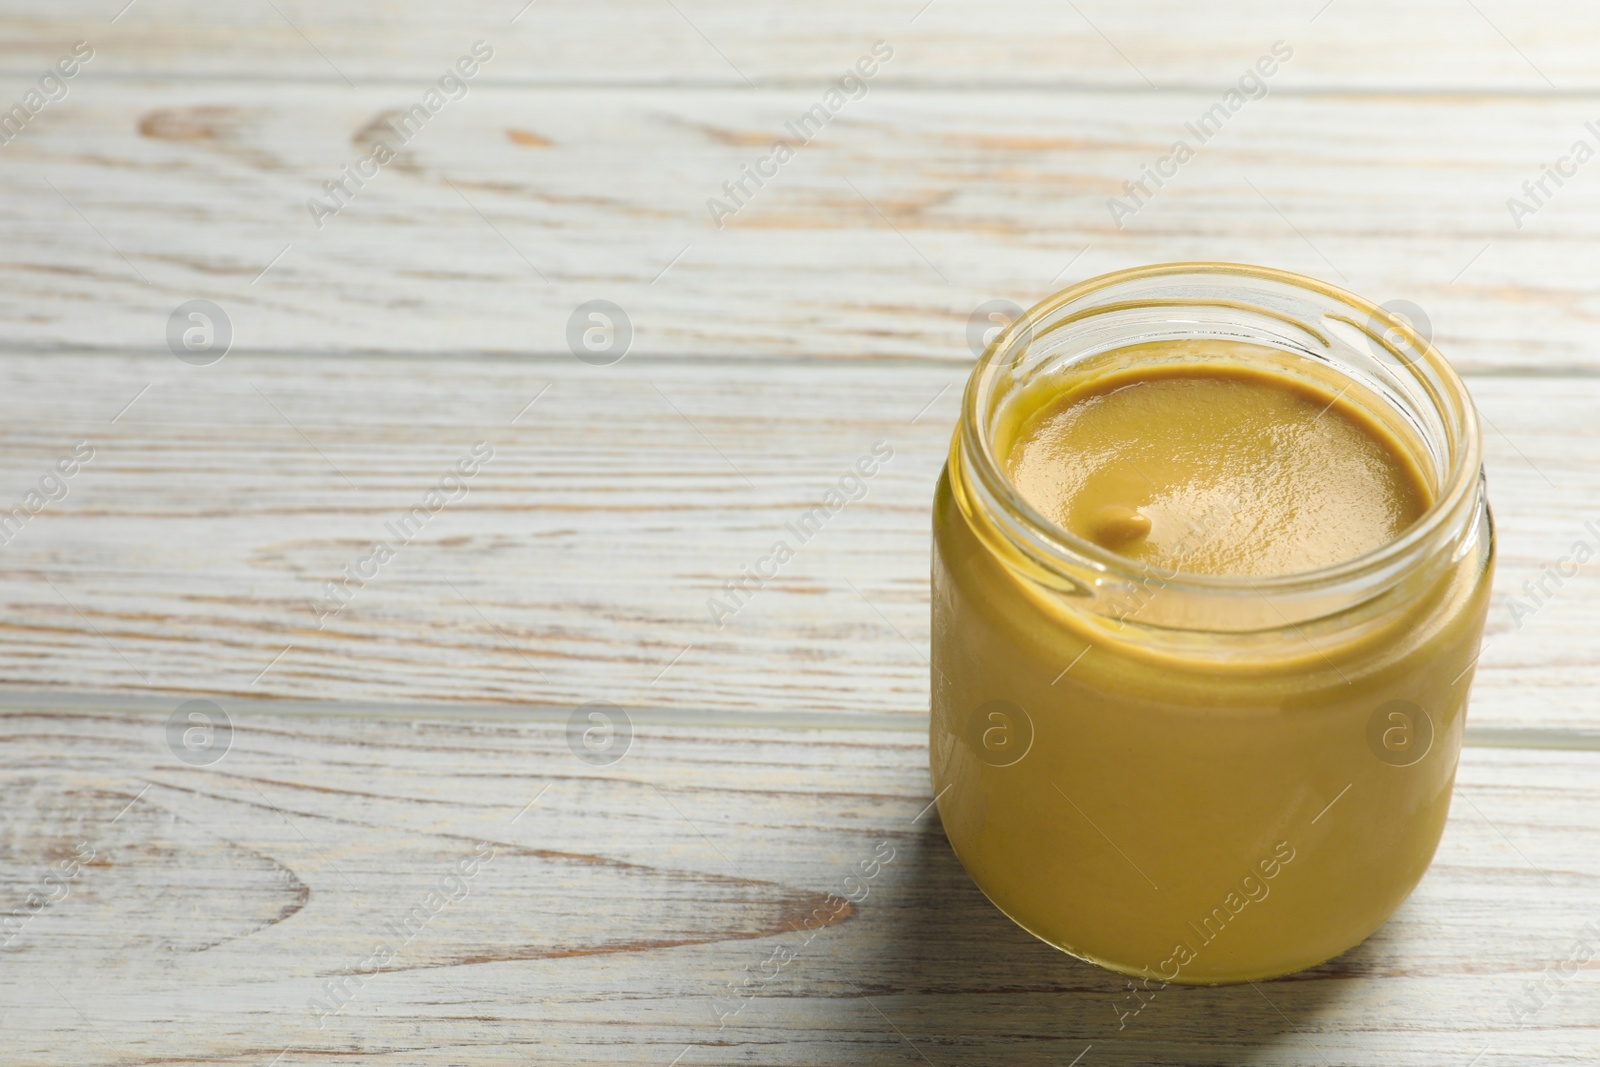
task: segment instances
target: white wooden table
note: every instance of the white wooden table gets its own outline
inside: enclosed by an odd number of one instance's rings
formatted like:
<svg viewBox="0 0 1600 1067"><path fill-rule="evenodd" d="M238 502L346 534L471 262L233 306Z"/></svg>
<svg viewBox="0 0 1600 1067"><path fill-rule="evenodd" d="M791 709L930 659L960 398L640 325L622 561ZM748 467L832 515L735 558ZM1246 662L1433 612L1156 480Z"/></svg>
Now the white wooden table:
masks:
<svg viewBox="0 0 1600 1067"><path fill-rule="evenodd" d="M0 155L0 516L22 507L1 548L0 1060L8 1064L1308 1064L1526 1065L1600 1060L1596 949L1600 949L1600 615L1594 562L1526 592L1580 540L1600 548L1599 163L1577 164L1519 221L1506 203L1581 140L1600 148L1600 8L1487 0L1175 3L834 0L785 8L703 0L203 4L188 0L5 3L0 29L0 108L25 107ZM1452 819L1433 869L1395 918L1363 946L1313 971L1256 987L1166 990L1138 1012L1124 981L1036 944L981 899L944 843L926 779L928 506L970 362L968 318L987 299L1027 304L1072 281L1141 262L1201 258L1270 263L1420 306L1480 403L1502 556ZM705 602L880 438L893 462L722 629ZM1293 55L1121 229L1106 208L1278 40ZM894 55L719 229L706 207L881 39ZM308 206L481 39L494 55L319 229ZM591 299L625 308L635 335L622 361L594 367L569 350L568 319ZM203 367L168 351L168 319L188 300L214 301L231 323L231 351ZM494 453L376 570L360 561L480 441ZM168 719L188 700L210 701L232 724L225 755L174 742ZM604 761L571 740L569 717L591 701L626 709ZM27 94L80 39L94 52L54 99L27 114ZM313 606L347 565L371 571L335 614ZM804 921L849 885L859 901L810 932ZM892 850L865 885L844 879Z"/></svg>

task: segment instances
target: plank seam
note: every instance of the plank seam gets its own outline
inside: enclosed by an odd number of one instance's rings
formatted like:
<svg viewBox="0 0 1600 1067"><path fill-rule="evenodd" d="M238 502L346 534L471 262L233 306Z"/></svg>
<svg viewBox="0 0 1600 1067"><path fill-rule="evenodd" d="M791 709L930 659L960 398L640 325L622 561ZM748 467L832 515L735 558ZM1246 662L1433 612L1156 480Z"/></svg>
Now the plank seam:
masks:
<svg viewBox="0 0 1600 1067"><path fill-rule="evenodd" d="M269 715L409 721L435 720L557 724L566 723L573 709L564 707L487 704L406 703L374 701L316 701L230 697L218 701L225 711ZM634 725L705 729L826 730L923 733L929 728L927 712L750 711L632 707L624 709ZM0 690L0 711L15 713L167 713L195 693L170 695ZM1558 751L1600 751L1600 731L1537 727L1516 728L1468 726L1462 742L1466 747Z"/></svg>

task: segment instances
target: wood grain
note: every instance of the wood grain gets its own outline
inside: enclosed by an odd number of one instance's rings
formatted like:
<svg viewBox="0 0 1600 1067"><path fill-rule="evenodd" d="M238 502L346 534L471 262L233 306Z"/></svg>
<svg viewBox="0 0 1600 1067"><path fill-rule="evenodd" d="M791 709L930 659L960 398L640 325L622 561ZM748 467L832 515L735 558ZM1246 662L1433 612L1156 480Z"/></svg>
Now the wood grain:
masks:
<svg viewBox="0 0 1600 1067"><path fill-rule="evenodd" d="M824 0L801 7L716 0L605 0L580 6L523 0L464 0L437 6L410 0L386 4L379 19L362 3L274 0L274 4L219 6L191 0L141 0L118 17L125 0L65 0L47 9L8 2L0 40L0 69L26 77L65 42L88 38L100 49L97 74L122 78L225 77L363 85L431 77L477 36L494 40L502 54L488 78L516 84L708 84L734 88L783 82L821 83L877 37L893 41L900 54L886 79L916 85L1219 86L1234 79L1276 38L1297 47L1293 85L1315 89L1420 89L1478 93L1594 90L1599 84L1589 48L1600 26L1593 7L1574 3L1517 6L1505 0L1416 0L1401 6L1376 0L1299 0L1292 4L1239 0L1202 5L1157 0L1131 5L1092 0L1063 5L1031 0L979 5L968 0Z"/></svg>
<svg viewBox="0 0 1600 1067"><path fill-rule="evenodd" d="M94 854L59 900L30 917L6 948L1 980L8 1064L153 1064L300 1063L660 1063L1065 1064L1091 1046L1083 1064L1427 1064L1532 1065L1595 1057L1594 963L1553 987L1546 1006L1519 1028L1512 1001L1594 921L1600 837L1597 754L1468 749L1454 813L1435 864L1415 895L1367 944L1310 972L1257 987L1165 990L1118 1029L1130 995L1123 980L1036 943L982 899L950 852L929 805L924 742L916 733L638 727L628 753L606 768L578 762L558 725L235 715L232 750L208 768L184 766L165 745L165 715L19 711L0 716L7 804L0 816L0 901L19 907L45 872L84 841ZM352 985L342 1012L322 1018L307 1004L366 960L482 841L492 856L400 945L392 962ZM840 891L860 899L814 935L792 925ZM763 966L780 947L798 954L786 967ZM893 855L862 883L863 859Z"/></svg>
<svg viewBox="0 0 1600 1067"><path fill-rule="evenodd" d="M597 297L620 303L635 324L634 356L970 358L966 324L980 302L1001 297L1026 306L1068 283L1119 267L1189 258L1272 264L1322 277L1378 300L1407 299L1425 308L1440 348L1465 368L1596 367L1594 274L1600 267L1600 217L1584 170L1519 228L1506 201L1585 132L1593 101L1562 96L1274 95L1247 105L1139 213L1116 226L1106 204L1166 153L1218 92L874 89L842 111L719 229L706 203L760 159L821 90L536 88L483 85L441 111L334 216L314 219L306 203L369 151L388 119L417 100L425 87L343 88L234 79L129 87L84 76L74 95L42 112L0 155L12 182L1 209L0 346L163 349L167 316L189 298L214 299L230 314L238 351L562 354L575 307Z"/></svg>
<svg viewBox="0 0 1600 1067"><path fill-rule="evenodd" d="M1483 0L1082 4L830 0L787 9L716 0L352 4L65 0L46 9L0 4L0 113L79 38L95 59L0 151L0 518L83 441L94 456L0 548L0 1027L6 1064L1079 1064L1557 1064L1600 1059L1593 963L1552 978L1598 912L1596 562L1519 620L1510 602L1599 522L1594 176L1584 169L1519 229L1505 204L1598 120L1600 10ZM1163 991L1139 1012L1124 981L1037 944L985 902L953 858L929 806L925 748L928 507L969 363L968 316L997 296L1026 305L1071 281L1123 266L1178 258L1266 262L1421 306L1482 407L1501 567L1452 818L1435 865L1413 898L1368 943L1313 971L1255 988ZM881 438L895 459L722 630L704 603ZM896 49L869 87L719 230L706 204L880 37ZM306 204L480 37L495 59L320 230ZM1295 57L1122 229L1106 206L1278 38ZM335 613L319 619L314 600L481 441L494 457ZM167 353L168 316L195 297L221 303L234 326L233 352L213 367L186 366ZM596 297L622 304L638 332L625 361L589 368L568 354L569 316ZM219 763L189 766L172 746L168 716L187 698L217 701L235 728ZM615 764L585 762L568 717L592 700L627 707L633 738ZM847 875L893 849L856 905L834 908ZM1549 989L1536 1015L1516 1013L1529 981ZM59 899L45 876L84 856Z"/></svg>
<svg viewBox="0 0 1600 1067"><path fill-rule="evenodd" d="M633 362L595 369L573 360L425 360L231 356L196 369L166 356L12 356L0 362L0 488L9 509L80 439L92 442L96 458L0 551L0 609L6 625L0 681L10 691L142 693L171 704L185 696L569 709L598 698L645 711L920 717L927 708L929 506L966 372L938 362ZM1590 377L1472 377L1469 382L1484 414L1488 474L1501 551L1489 636L1471 708L1474 727L1600 730L1591 694L1600 681L1594 561L1582 566L1530 617L1515 619L1509 600L1583 538L1596 545L1600 478L1593 461L1600 382ZM705 603L881 439L895 457L747 606L719 630ZM447 506L336 614L319 621L311 599L368 551L480 439L496 450L458 502Z"/></svg>

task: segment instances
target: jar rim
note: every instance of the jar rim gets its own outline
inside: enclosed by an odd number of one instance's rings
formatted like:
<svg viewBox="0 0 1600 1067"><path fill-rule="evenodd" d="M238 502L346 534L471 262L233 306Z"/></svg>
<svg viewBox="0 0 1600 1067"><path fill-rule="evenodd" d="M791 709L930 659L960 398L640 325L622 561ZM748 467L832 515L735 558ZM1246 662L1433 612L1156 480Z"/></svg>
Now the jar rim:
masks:
<svg viewBox="0 0 1600 1067"><path fill-rule="evenodd" d="M1477 411L1460 377L1428 337L1421 336L1407 319L1363 297L1317 279L1269 267L1213 261L1161 263L1102 274L1057 292L1027 309L993 339L972 371L964 393L960 425L952 443L952 459L960 459L1027 534L1023 545L1007 529L1007 537L1036 564L1061 575L1071 568L1086 568L1129 582L1147 581L1152 569L1073 533L1040 513L1019 492L996 455L986 423L985 403L1001 375L1024 358L1040 326L1075 303L1090 311L1089 298L1132 283L1189 276L1209 280L1224 278L1289 287L1340 306L1352 314L1341 320L1393 354L1401 370L1419 381L1448 433L1448 464L1440 472L1435 498L1421 516L1393 540L1346 560L1305 571L1263 576L1211 575L1179 570L1161 572L1161 588L1198 595L1299 596L1360 582L1366 577L1403 568L1408 557L1426 556L1441 537L1450 537L1462 523L1462 509L1481 479L1481 438ZM1391 332L1407 347L1403 350L1388 338Z"/></svg>

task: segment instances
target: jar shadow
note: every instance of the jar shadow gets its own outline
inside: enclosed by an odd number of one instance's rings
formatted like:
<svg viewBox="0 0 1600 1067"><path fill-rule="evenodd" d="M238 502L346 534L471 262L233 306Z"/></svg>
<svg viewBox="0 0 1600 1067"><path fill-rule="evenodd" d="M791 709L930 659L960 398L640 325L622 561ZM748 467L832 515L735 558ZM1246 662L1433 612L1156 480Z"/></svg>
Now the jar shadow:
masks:
<svg viewBox="0 0 1600 1067"><path fill-rule="evenodd" d="M874 890L875 901L863 902L861 938L869 942L859 979L861 990L901 1038L898 1051L914 1062L1013 1065L1048 1064L1065 1067L1083 1052L1083 1064L1236 1064L1261 1060L1323 1063L1318 1032L1353 983L1331 980L1361 971L1362 946L1317 969L1274 981L1223 987L1144 986L1049 947L1009 920L974 885L936 823L896 839L895 880Z"/></svg>

